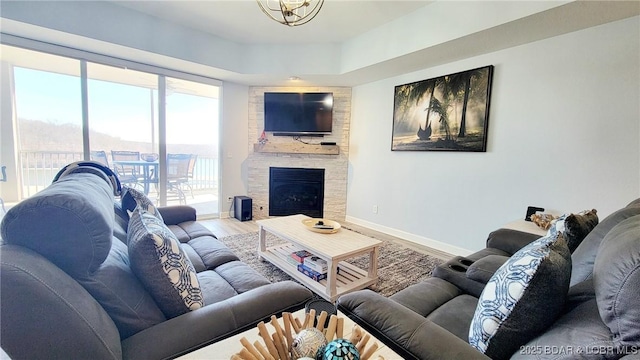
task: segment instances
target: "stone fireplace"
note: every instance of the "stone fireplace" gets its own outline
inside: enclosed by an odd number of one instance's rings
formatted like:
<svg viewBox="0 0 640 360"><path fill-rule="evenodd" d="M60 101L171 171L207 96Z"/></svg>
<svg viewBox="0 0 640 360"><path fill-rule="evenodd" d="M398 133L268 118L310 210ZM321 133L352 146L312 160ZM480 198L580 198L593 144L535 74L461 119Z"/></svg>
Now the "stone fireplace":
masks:
<svg viewBox="0 0 640 360"><path fill-rule="evenodd" d="M285 207L277 212L288 215L292 212L306 214L310 216L342 221L346 215L346 198L349 146L350 111L351 107L351 89L346 87L310 87L300 88L266 87L250 87L249 92L249 117L248 138L249 154L247 161L247 195L253 199L253 217L258 220L274 216L272 205L273 195L271 190L270 179L272 168L307 169L324 171L323 200L316 203L322 209L307 213L298 208L298 201L302 202L301 194L288 194ZM299 92L332 92L334 97L332 133L321 138L313 138L303 137L298 139L288 136L277 136L267 133L267 146L279 149L275 151L260 151L256 145L264 127L264 92ZM339 149L337 154L329 154L307 150L319 147L321 142L335 142ZM282 187L275 192L289 191L293 192L293 188ZM309 201L308 195L303 196ZM308 191L307 185L303 186Z"/></svg>
<svg viewBox="0 0 640 360"><path fill-rule="evenodd" d="M301 214L316 218L322 218L324 206L324 169L296 168L291 168L271 167L269 179L269 216L281 216Z"/></svg>

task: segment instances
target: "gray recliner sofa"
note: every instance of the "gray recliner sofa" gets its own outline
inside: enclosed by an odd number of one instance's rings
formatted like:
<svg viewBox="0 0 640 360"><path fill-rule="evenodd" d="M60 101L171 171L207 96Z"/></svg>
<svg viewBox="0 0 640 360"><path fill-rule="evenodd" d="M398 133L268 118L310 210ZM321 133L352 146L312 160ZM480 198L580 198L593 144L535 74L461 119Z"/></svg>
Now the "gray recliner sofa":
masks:
<svg viewBox="0 0 640 360"><path fill-rule="evenodd" d="M309 290L291 281L272 283L245 264L207 229L196 221L195 210L186 206L160 208L160 215L177 240L196 274L201 294L195 297L205 305L177 316L167 316L157 297L152 296L141 277L131 269L129 209L114 197L109 179L92 170L88 172L70 173L37 194L23 201L8 211L1 224L2 243L0 247L0 339L2 348L12 359L158 359L173 358L252 327L273 315L302 308L313 296Z"/></svg>
<svg viewBox="0 0 640 360"><path fill-rule="evenodd" d="M570 256L570 279L566 277L567 289L559 299L548 298L549 302L560 301L560 312L544 330L531 335L526 342L516 345L518 349L494 358L529 359L574 359L578 358L601 359L640 359L640 249L640 198L608 216L594 227ZM369 290L363 290L341 296L338 300L338 308L407 359L485 359L490 358L469 344L470 328L481 296L487 282L498 268L522 247L540 237L512 230L501 229L490 234L486 248L468 257L456 257L434 272L434 276L386 298ZM549 311L543 298L543 305L525 314L525 322ZM520 330L516 327L512 331L517 334ZM556 279L544 279L550 282Z"/></svg>

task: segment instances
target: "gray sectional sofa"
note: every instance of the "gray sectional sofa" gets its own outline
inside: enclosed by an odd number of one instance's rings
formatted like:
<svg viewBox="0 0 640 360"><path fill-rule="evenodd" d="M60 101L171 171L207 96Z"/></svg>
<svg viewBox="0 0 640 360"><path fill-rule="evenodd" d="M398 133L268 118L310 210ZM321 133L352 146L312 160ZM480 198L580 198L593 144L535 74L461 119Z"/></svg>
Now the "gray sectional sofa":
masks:
<svg viewBox="0 0 640 360"><path fill-rule="evenodd" d="M433 272L434 276L386 298L369 290L363 290L342 296L338 299L338 308L407 359L620 359L640 359L640 353L640 208L640 198L604 218L584 237L571 254L566 240L572 236L568 226L544 237L501 228L489 235L486 248L468 257L456 257ZM519 294L509 281L521 281L526 267L535 262L523 261L536 252L545 254ZM505 298L508 306L512 306L507 316L503 317L504 303L495 304ZM485 331L494 332L483 337Z"/></svg>
<svg viewBox="0 0 640 360"><path fill-rule="evenodd" d="M100 171L80 168L66 173L50 186L9 210L1 223L0 270L0 338L2 349L13 359L162 359L175 357L252 327L274 314L301 308L313 297L309 290L291 281L272 283L242 262L208 230L196 221L195 210L185 206L156 209L143 201L135 191L125 193L121 200L114 197L111 179Z"/></svg>

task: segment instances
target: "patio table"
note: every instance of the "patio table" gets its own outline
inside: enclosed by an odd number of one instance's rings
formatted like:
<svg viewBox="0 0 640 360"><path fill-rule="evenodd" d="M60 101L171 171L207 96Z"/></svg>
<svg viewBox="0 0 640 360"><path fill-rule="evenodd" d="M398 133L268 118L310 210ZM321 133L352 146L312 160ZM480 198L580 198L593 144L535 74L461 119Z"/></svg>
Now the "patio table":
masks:
<svg viewBox="0 0 640 360"><path fill-rule="evenodd" d="M150 184L158 184L158 173L159 161L129 160L119 160L112 162L117 165L128 166L140 166L143 170L143 176L142 181L145 195L148 195L150 188Z"/></svg>

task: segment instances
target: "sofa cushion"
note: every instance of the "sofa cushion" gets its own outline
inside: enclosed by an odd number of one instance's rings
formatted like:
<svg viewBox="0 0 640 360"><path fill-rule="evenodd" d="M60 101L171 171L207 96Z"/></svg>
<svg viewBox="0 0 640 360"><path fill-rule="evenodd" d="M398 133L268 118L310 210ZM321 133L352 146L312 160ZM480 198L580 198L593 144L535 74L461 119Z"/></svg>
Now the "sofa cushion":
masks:
<svg viewBox="0 0 640 360"><path fill-rule="evenodd" d="M564 360L587 359L618 359L620 355L613 355L614 348L610 332L599 316L595 299L585 302L565 313L544 332L519 348L513 355L511 359L526 360Z"/></svg>
<svg viewBox="0 0 640 360"><path fill-rule="evenodd" d="M132 211L138 206L157 217L161 220L163 219L161 214L157 207L153 203L145 194L133 188L128 187L124 186L122 191L121 200L122 209L126 212Z"/></svg>
<svg viewBox="0 0 640 360"><path fill-rule="evenodd" d="M7 243L27 247L39 253L72 276L83 275L95 271L106 258L110 250L114 223L113 202L113 191L111 185L101 177L91 173L71 173L36 194L24 200L9 210L4 216L1 229L2 239Z"/></svg>
<svg viewBox="0 0 640 360"><path fill-rule="evenodd" d="M210 305L230 298L238 294L232 286L216 272L212 270L207 270L197 274L198 279L202 292L205 305Z"/></svg>
<svg viewBox="0 0 640 360"><path fill-rule="evenodd" d="M462 295L455 297L430 313L426 318L450 332L465 341L468 339L470 325L473 319L476 307L478 302L478 298L463 293Z"/></svg>
<svg viewBox="0 0 640 360"><path fill-rule="evenodd" d="M612 333L617 346L640 346L640 303L637 298L640 291L640 215L636 215L621 222L608 233L600 245L594 266L593 280L599 312L601 317Z"/></svg>
<svg viewBox="0 0 640 360"><path fill-rule="evenodd" d="M443 279L435 277L430 277L422 281L412 285L390 296L390 299L411 310L417 313L421 316L425 317L439 307L453 298L463 294L463 291L458 287Z"/></svg>
<svg viewBox="0 0 640 360"><path fill-rule="evenodd" d="M95 272L75 278L100 304L107 312L117 327L121 338L124 339L140 331L166 320L166 318L149 293L134 274L129 266L129 260L127 246L115 237L109 255Z"/></svg>
<svg viewBox="0 0 640 360"><path fill-rule="evenodd" d="M549 231L550 235L558 231L562 232L563 236L567 243L569 249L572 253L589 233L598 223L597 211L594 209L582 211L576 214L565 214L554 220Z"/></svg>
<svg viewBox="0 0 640 360"><path fill-rule="evenodd" d="M128 230L128 249L132 269L151 294L160 308L167 317L171 318L202 307L204 303L195 270L174 235L164 224L161 220L137 206L131 215Z"/></svg>
<svg viewBox="0 0 640 360"><path fill-rule="evenodd" d="M572 263L571 286L591 278L593 273L593 267L598 249L602 240L609 231L620 222L630 217L640 214L640 206L631 204L614 212L601 221L585 238L572 254Z"/></svg>
<svg viewBox="0 0 640 360"><path fill-rule="evenodd" d="M228 262L240 260L226 245L211 235L205 235L207 236L202 236L189 241L182 246L187 246L192 248L193 252L189 251L189 254L196 254L206 269L213 269ZM172 226L168 228L172 230L176 228Z"/></svg>
<svg viewBox="0 0 640 360"><path fill-rule="evenodd" d="M246 292L261 286L267 285L271 283L268 279L253 269L248 265L240 261L230 261L215 268L215 270L229 285L233 287L238 294Z"/></svg>
<svg viewBox="0 0 640 360"><path fill-rule="evenodd" d="M207 270L207 268L203 262L201 257L199 255L189 244L181 243L180 245L182 249L185 253L189 260L192 264L196 273L199 273L203 271Z"/></svg>
<svg viewBox="0 0 640 360"><path fill-rule="evenodd" d="M196 221L186 221L175 224L167 225L176 236L179 241L185 243L198 238L207 236L211 237L216 238L209 229L205 227L200 223Z"/></svg>
<svg viewBox="0 0 640 360"><path fill-rule="evenodd" d="M565 241L559 232L556 237L544 237L526 246L512 256L504 265L499 268L487 284L480 297L469 331L469 343L493 359L507 359L522 345L551 325L561 311L567 294L571 268L570 255Z"/></svg>

